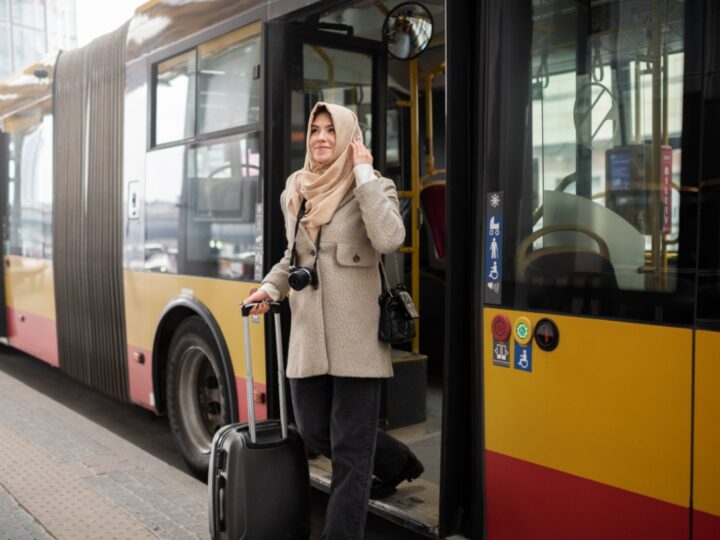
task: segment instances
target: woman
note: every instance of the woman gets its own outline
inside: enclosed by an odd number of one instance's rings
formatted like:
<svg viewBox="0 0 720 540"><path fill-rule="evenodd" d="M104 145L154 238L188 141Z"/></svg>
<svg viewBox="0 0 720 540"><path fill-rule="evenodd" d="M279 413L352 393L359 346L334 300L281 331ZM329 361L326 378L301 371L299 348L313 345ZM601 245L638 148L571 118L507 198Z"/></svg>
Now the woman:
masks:
<svg viewBox="0 0 720 540"><path fill-rule="evenodd" d="M260 289L245 299L244 303L283 299L290 291L289 277L298 278L292 268L305 268L306 286L289 294L292 319L287 370L298 427L307 445L321 452L332 460L333 474L323 539L362 539L371 487L376 498L388 496L401 481L417 478L425 469L407 446L378 429L381 380L392 376L390 347L378 340L380 280L378 265L380 254L396 251L403 243L405 234L394 183L375 172L372 167L372 156L364 146L356 115L346 107L318 102L311 112L307 135L307 150L304 168L289 177L280 201L285 218L288 247L283 258L265 277ZM258 314L267 312L268 306L262 303L252 311Z"/></svg>

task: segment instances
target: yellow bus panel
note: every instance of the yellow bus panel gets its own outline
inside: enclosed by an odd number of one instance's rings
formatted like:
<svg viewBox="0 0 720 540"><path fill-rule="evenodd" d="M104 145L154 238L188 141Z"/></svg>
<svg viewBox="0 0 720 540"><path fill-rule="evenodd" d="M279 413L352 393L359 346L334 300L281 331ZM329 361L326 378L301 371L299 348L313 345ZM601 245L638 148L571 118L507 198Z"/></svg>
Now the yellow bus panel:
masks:
<svg viewBox="0 0 720 540"><path fill-rule="evenodd" d="M514 338L510 338L510 368L493 364L491 323L494 316L501 313L508 316L513 326L519 316L530 318L533 328L544 315L510 310L484 309L484 373L486 449L515 458L685 507L689 505L692 330L556 315L546 316L555 322L559 330L559 344L553 352L544 352L532 341L532 372L513 368Z"/></svg>
<svg viewBox="0 0 720 540"><path fill-rule="evenodd" d="M720 332L696 331L695 388L694 435L694 490L693 499L694 509L720 517L720 352Z"/></svg>
<svg viewBox="0 0 720 540"><path fill-rule="evenodd" d="M221 330L231 356L235 376L244 378L246 371L241 310L239 304L257 284L218 279L145 272L124 271L124 282L128 345L151 351L156 330L164 309L172 299L184 294L195 298L207 307L213 315ZM251 348L253 356L253 373L255 382L266 385L265 365L264 326L262 316L257 324L251 322Z"/></svg>

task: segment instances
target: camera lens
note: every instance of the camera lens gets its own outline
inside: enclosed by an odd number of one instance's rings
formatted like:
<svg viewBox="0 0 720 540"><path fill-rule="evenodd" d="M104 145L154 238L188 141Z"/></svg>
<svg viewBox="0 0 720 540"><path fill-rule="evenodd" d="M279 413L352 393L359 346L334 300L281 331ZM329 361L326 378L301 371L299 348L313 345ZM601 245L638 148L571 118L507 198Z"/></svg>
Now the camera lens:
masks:
<svg viewBox="0 0 720 540"><path fill-rule="evenodd" d="M310 271L306 268L302 267L290 271L288 278L289 284L293 289L298 291L304 289L311 281L312 277Z"/></svg>

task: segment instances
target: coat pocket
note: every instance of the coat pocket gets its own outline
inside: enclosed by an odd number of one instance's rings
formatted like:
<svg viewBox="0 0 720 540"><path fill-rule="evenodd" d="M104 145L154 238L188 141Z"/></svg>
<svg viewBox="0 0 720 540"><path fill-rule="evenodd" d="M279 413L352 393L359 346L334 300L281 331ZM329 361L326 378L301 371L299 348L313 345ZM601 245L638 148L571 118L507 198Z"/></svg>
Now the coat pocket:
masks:
<svg viewBox="0 0 720 540"><path fill-rule="evenodd" d="M370 267L378 265L378 254L371 246L360 244L351 244L337 243L336 259L339 265L349 267Z"/></svg>

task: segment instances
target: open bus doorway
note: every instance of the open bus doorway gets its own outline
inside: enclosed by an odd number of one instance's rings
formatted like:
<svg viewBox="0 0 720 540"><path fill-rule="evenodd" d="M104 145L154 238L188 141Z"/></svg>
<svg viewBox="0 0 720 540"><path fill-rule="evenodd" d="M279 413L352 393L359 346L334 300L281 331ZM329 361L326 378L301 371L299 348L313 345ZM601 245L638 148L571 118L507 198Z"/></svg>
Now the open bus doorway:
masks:
<svg viewBox="0 0 720 540"><path fill-rule="evenodd" d="M438 535L439 519L443 386L445 285L444 256L445 187L444 46L444 2L434 0L418 4L396 1L343 3L341 7L324 11L304 11L269 27L269 58L284 57L284 73L271 72L269 98L271 125L283 124L282 137L271 138L270 153L282 147L282 175L277 164L274 182L278 197L287 175L303 166L307 120L314 103L321 100L346 106L357 114L365 140L374 157L373 167L396 183L407 232L405 248L384 258L390 284L404 283L412 292L420 314L417 340L393 350L394 377L385 383L380 425L411 447L425 466L425 474L410 484L401 484L394 496L371 502L371 510L426 534ZM388 45L383 36L383 26L398 6L407 14L408 5L428 13L433 27L432 37L412 59L400 59L388 53ZM329 489L332 465L323 456L312 460L311 471L315 487Z"/></svg>

